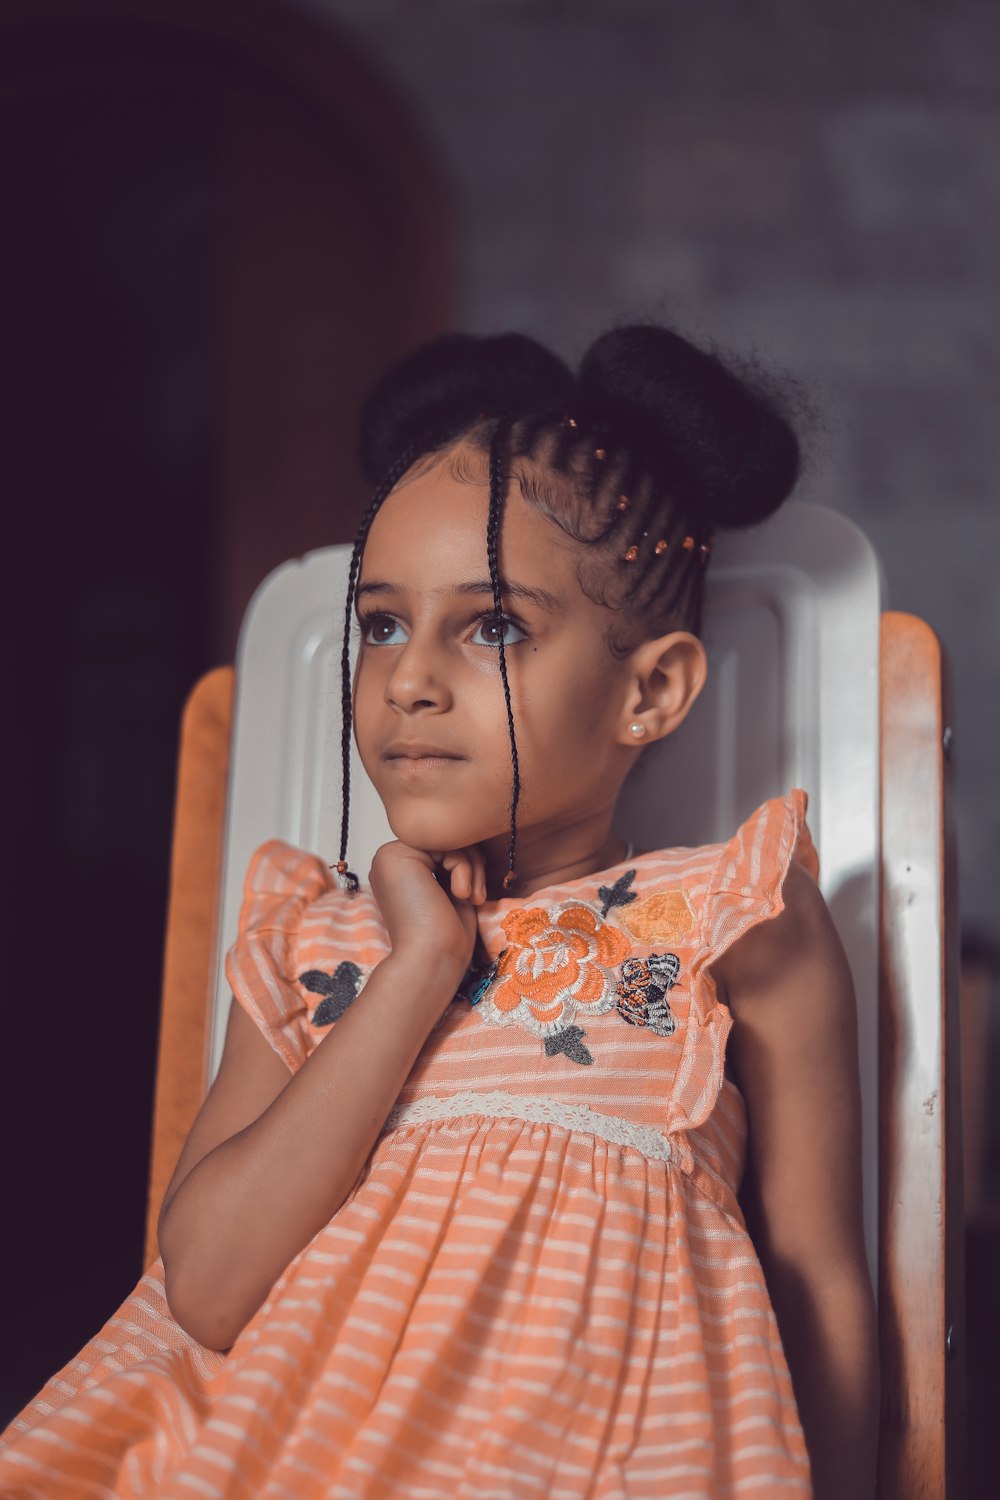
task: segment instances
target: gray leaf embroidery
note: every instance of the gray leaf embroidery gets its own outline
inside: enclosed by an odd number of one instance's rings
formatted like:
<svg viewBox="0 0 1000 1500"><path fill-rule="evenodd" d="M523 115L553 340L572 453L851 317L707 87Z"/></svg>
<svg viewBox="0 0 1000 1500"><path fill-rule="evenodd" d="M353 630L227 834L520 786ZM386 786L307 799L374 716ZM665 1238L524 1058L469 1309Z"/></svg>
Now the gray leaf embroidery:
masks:
<svg viewBox="0 0 1000 1500"><path fill-rule="evenodd" d="M298 976L299 982L308 990L323 997L311 1018L311 1025L326 1026L339 1019L355 999L361 987L362 971L353 961L342 961L332 975L316 970L308 970Z"/></svg>
<svg viewBox="0 0 1000 1500"><path fill-rule="evenodd" d="M553 1057L561 1053L565 1054L568 1059L583 1065L593 1064L593 1056L582 1040L585 1034L583 1028L573 1025L544 1038L544 1049L546 1057Z"/></svg>
<svg viewBox="0 0 1000 1500"><path fill-rule="evenodd" d="M603 919L612 907L625 905L637 900L637 893L629 888L636 874L636 869L631 869L617 879L611 887L603 886L598 887L598 894L602 901L601 916Z"/></svg>

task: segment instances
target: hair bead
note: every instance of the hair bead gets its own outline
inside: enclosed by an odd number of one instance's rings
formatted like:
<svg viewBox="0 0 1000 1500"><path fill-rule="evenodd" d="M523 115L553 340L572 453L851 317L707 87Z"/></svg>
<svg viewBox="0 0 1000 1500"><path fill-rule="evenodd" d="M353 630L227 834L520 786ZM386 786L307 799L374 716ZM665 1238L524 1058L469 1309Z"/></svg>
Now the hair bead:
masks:
<svg viewBox="0 0 1000 1500"><path fill-rule="evenodd" d="M606 459L606 450L602 447L594 449L594 455L595 459L602 461Z"/></svg>
<svg viewBox="0 0 1000 1500"><path fill-rule="evenodd" d="M667 549L668 543L664 538L659 538L655 544L654 549L654 554L657 556L661 556Z"/></svg>
<svg viewBox="0 0 1000 1500"><path fill-rule="evenodd" d="M512 869L506 872L502 880L502 890L507 891L512 890L518 882L518 874Z"/></svg>
<svg viewBox="0 0 1000 1500"><path fill-rule="evenodd" d="M693 536L688 535L683 538L682 546L685 550L690 551L694 549L696 544Z"/></svg>
<svg viewBox="0 0 1000 1500"><path fill-rule="evenodd" d="M628 496L621 494L616 503L616 509L621 512L627 510L631 502Z"/></svg>
<svg viewBox="0 0 1000 1500"><path fill-rule="evenodd" d="M629 547L623 556L623 561L630 563L635 561L638 556L638 547L634 544Z"/></svg>

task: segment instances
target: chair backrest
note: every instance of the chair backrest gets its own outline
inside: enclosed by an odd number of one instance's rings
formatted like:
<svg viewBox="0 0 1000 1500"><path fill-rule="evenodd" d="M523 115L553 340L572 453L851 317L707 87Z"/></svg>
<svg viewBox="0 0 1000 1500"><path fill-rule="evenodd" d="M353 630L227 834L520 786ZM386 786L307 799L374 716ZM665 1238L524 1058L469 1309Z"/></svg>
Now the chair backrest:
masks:
<svg viewBox="0 0 1000 1500"><path fill-rule="evenodd" d="M722 540L709 573L704 632L711 668L707 688L682 732L646 752L620 798L616 829L642 847L693 845L725 838L766 798L802 785L810 795L810 824L820 857L821 881L851 962L859 998L866 1148L866 1222L871 1269L877 1265L877 994L879 573L876 559L864 535L842 515L817 506L796 503L747 537ZM220 1057L229 997L222 965L224 943L235 930L243 875L255 846L275 836L335 859L340 824L340 658L348 547L316 551L271 573L251 601L239 642L234 746L226 839L222 921L211 1051L213 1073ZM379 844L392 837L380 802L355 752L352 764L351 862L364 875Z"/></svg>

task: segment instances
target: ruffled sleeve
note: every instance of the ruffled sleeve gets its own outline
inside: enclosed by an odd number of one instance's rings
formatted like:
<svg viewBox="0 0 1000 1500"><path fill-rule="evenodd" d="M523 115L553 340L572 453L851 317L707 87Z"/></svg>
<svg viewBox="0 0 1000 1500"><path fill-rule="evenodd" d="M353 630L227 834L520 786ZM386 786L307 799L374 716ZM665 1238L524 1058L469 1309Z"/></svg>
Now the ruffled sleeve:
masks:
<svg viewBox="0 0 1000 1500"><path fill-rule="evenodd" d="M818 878L818 858L805 820L808 803L807 793L797 788L784 797L771 799L761 805L722 848L709 880L709 886L703 912L702 948L715 960L749 929L778 915L784 909L783 886L788 869L794 861L807 870L814 880Z"/></svg>
<svg viewBox="0 0 1000 1500"><path fill-rule="evenodd" d="M320 859L275 839L261 846L252 857L246 877L237 938L226 958L226 972L233 994L292 1073L300 1067L316 1043L309 1029L307 1000L295 982L298 940L303 919L310 905L337 888L329 867Z"/></svg>

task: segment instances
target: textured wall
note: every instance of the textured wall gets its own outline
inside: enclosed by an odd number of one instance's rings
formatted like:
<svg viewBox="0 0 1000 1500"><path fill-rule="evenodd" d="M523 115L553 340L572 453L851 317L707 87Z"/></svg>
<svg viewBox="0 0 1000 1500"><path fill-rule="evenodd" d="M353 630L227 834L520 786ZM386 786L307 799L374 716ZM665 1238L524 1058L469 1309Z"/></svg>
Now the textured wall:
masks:
<svg viewBox="0 0 1000 1500"><path fill-rule="evenodd" d="M653 314L739 350L754 347L804 380L822 416L803 493L848 512L862 523L884 560L889 606L919 613L940 633L950 654L955 678L963 899L966 921L1000 936L1000 803L994 784L999 714L1000 593L990 575L1000 569L997 253L1000 188L1000 10L994 4L856 3L635 0L523 3L510 0L298 0L344 24L415 103L452 176L463 229L465 322L476 331L515 327L549 340L568 356L616 317Z"/></svg>

